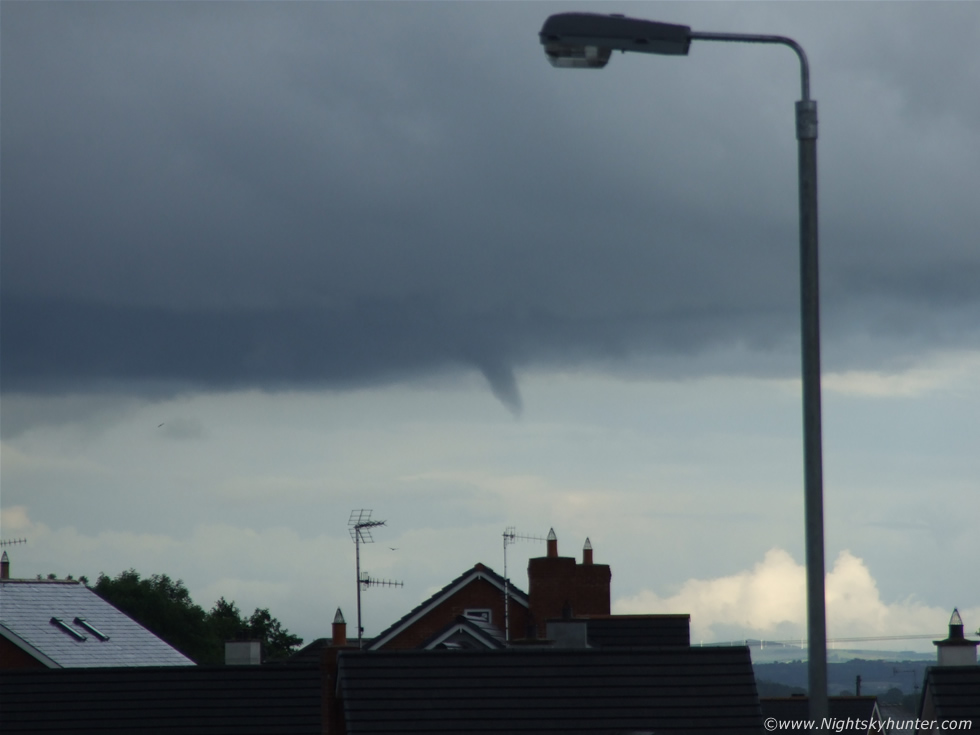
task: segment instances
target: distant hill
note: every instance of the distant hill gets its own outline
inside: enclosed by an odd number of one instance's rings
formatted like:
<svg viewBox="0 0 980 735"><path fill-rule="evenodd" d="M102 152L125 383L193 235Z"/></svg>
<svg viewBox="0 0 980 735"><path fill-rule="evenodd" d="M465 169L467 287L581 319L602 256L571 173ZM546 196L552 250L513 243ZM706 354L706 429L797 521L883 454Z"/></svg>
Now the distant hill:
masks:
<svg viewBox="0 0 980 735"><path fill-rule="evenodd" d="M916 699L921 688L926 668L933 664L935 660L871 660L855 658L845 662L828 662L828 695L855 694L857 677L861 676L861 695L877 695L881 701L904 705L906 697L911 701ZM806 661L797 660L791 662L757 663L753 665L761 696L788 696L795 692L806 691L808 675Z"/></svg>
<svg viewBox="0 0 980 735"><path fill-rule="evenodd" d="M795 687L761 679L757 676L757 688L759 697L789 697L798 694L805 694L806 690L801 687Z"/></svg>
<svg viewBox="0 0 980 735"><path fill-rule="evenodd" d="M875 660L894 662L904 662L911 661L927 665L936 661L936 650L926 653L913 651L871 650L831 648L827 650L828 663L845 663L854 659ZM741 645L746 643L750 647L753 663L789 662L808 659L806 647L754 640L748 640L747 642L739 641L734 643Z"/></svg>

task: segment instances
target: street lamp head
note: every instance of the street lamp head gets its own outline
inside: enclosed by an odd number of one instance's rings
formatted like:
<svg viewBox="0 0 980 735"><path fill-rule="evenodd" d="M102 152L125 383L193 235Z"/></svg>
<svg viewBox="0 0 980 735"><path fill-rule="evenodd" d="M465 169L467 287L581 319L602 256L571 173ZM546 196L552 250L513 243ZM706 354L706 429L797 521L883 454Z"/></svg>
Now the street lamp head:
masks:
<svg viewBox="0 0 980 735"><path fill-rule="evenodd" d="M687 55L690 44L690 27L628 18L621 15L606 15L590 13L564 13L549 16L538 35L552 66L563 68L601 68L605 66L613 50L672 55Z"/></svg>
<svg viewBox="0 0 980 735"><path fill-rule="evenodd" d="M546 44L545 51L548 59L555 68L590 68L601 69L608 63L612 49L600 47L593 45L582 45L566 44L558 42Z"/></svg>

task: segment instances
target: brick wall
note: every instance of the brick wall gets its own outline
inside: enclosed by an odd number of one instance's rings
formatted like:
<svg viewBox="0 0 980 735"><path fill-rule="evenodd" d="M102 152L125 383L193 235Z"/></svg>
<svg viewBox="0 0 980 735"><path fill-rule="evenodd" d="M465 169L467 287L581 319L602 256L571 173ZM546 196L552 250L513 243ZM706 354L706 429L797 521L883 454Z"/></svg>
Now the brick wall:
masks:
<svg viewBox="0 0 980 735"><path fill-rule="evenodd" d="M45 665L25 652L5 638L0 637L0 669L11 669L46 668Z"/></svg>
<svg viewBox="0 0 980 735"><path fill-rule="evenodd" d="M587 548L582 565L577 563L574 557L557 557L557 540L549 541L549 556L529 559L528 571L530 607L538 637L544 637L547 619L561 618L568 609L572 616L610 615L610 595L611 571L609 565L591 564L591 548Z"/></svg>
<svg viewBox="0 0 980 735"><path fill-rule="evenodd" d="M481 578L474 580L450 597L382 646L382 650L405 649L416 648L441 630L452 623L468 609L491 609L491 623L502 631L504 630L504 605L503 592L496 586L485 579ZM511 599L510 607L510 625L512 638L523 638L527 628L528 622L527 608Z"/></svg>

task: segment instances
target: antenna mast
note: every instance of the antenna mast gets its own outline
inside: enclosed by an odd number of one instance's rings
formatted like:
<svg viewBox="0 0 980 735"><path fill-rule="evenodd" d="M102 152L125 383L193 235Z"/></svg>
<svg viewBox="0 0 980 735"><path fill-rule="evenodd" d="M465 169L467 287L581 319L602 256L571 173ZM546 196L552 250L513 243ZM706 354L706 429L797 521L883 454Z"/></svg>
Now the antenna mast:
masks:
<svg viewBox="0 0 980 735"><path fill-rule="evenodd" d="M919 689L917 674L918 673L916 668L906 669L901 669L897 667L893 667L893 675L897 675L903 673L908 673L912 674L912 680L914 692L917 696Z"/></svg>
<svg viewBox="0 0 980 735"><path fill-rule="evenodd" d="M372 510L368 509L352 510L348 523L349 531L355 544L357 592L357 626L358 648L362 648L362 636L363 632L361 610L361 590L374 586L403 586L402 582L374 579L367 575L361 576L359 551L361 543L373 543L372 529L386 525L386 521L371 520Z"/></svg>
<svg viewBox="0 0 980 735"><path fill-rule="evenodd" d="M509 578L507 572L507 547L513 544L518 540L541 541L545 541L544 538L522 534L517 534L514 525L506 528L503 534L504 578L504 601L505 623L505 640L510 642L509 601Z"/></svg>

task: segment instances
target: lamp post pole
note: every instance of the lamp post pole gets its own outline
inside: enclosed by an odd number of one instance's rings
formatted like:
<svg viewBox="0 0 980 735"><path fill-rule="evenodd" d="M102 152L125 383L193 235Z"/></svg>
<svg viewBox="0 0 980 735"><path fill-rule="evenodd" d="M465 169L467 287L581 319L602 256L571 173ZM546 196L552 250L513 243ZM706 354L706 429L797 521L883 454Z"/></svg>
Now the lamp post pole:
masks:
<svg viewBox="0 0 980 735"><path fill-rule="evenodd" d="M801 98L796 104L796 134L798 142L799 216L800 238L800 275L804 456L805 559L806 564L808 667L810 718L821 723L828 715L825 590L825 558L824 554L820 354L817 180L817 104L809 95L809 65L803 48L792 39L780 36L691 32L690 39L697 40L782 44L791 47L799 58L801 69Z"/></svg>
<svg viewBox="0 0 980 735"><path fill-rule="evenodd" d="M581 13L567 13L549 17L539 34L547 56L554 66L573 68L603 68L608 61L612 50L629 51L670 55L686 55L691 40L788 45L798 56L801 69L801 98L796 104L796 135L798 142L800 261L804 459L805 558L806 564L809 713L819 729L828 716L823 505L818 253L817 164L817 103L810 99L808 61L802 47L794 40L784 36L696 32L685 26L631 19L622 16Z"/></svg>

